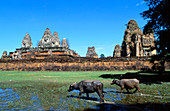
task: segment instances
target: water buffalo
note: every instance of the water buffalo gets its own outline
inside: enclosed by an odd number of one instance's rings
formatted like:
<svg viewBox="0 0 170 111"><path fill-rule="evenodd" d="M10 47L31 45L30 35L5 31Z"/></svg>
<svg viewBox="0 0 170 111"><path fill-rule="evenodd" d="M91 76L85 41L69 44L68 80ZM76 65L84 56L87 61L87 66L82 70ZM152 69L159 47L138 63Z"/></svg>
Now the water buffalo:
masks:
<svg viewBox="0 0 170 111"><path fill-rule="evenodd" d="M111 85L115 84L121 87L121 95L123 90L125 87L128 93L130 91L127 89L131 89L136 88L136 90L132 93L134 93L138 90L141 95L141 91L139 87L139 80L135 79L123 79L119 80L113 80L111 84Z"/></svg>
<svg viewBox="0 0 170 111"><path fill-rule="evenodd" d="M100 98L100 104L103 100L104 103L104 94L105 92L103 90L103 83L100 83L102 82L95 80L96 81L84 80L82 81L81 81L78 83L74 83L71 85L70 86L68 90L69 92L75 89L75 90L79 90L80 91L79 94L79 98L80 98L82 93L86 93L87 97L88 99L89 97L89 93L92 93L97 92L97 93Z"/></svg>

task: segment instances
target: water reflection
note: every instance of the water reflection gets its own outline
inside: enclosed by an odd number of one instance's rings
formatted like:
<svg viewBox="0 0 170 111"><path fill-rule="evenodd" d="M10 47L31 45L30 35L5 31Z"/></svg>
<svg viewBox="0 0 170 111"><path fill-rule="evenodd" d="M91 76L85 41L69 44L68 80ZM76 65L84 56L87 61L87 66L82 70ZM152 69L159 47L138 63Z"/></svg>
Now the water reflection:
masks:
<svg viewBox="0 0 170 111"><path fill-rule="evenodd" d="M82 95L81 99L78 99L79 91L75 90L71 92L59 93L55 93L58 92L54 89L50 89L49 87L45 87L38 89L30 88L26 87L28 88L7 89L0 89L0 110L41 110L39 111L46 110L52 110L61 111L59 110L65 111L80 110L89 109L87 108L100 110L103 109L108 110L112 110L113 107L118 109L115 110L124 110L130 107L126 105L140 103L142 103L142 104L148 101L153 101L153 103L158 103L163 100L162 99L153 97L141 96L134 94L129 94L125 93L121 96L120 92L115 89L104 89L105 93L105 100L110 103L99 104L100 100L97 94L98 93L90 93L89 95L90 99L86 97L86 94L82 94ZM111 102L116 104L110 104Z"/></svg>
<svg viewBox="0 0 170 111"><path fill-rule="evenodd" d="M20 97L19 93L16 92L12 89L0 89L0 105L1 103L0 108L0 110L17 110L19 109L26 110L30 109L28 110L33 110L37 109L39 110L43 110L43 108L39 105L40 101L41 100L38 100L36 95L32 95L30 101L31 103L32 101L32 105L27 105L23 104L21 100L21 95Z"/></svg>

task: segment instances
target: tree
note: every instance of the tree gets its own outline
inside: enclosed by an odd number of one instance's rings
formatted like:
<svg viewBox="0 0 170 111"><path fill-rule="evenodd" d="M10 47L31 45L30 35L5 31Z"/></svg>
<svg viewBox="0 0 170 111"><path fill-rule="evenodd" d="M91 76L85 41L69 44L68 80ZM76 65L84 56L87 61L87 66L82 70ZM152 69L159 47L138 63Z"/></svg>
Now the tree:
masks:
<svg viewBox="0 0 170 111"><path fill-rule="evenodd" d="M105 56L106 55L102 54L101 53L100 58L104 58Z"/></svg>
<svg viewBox="0 0 170 111"><path fill-rule="evenodd" d="M168 56L170 53L170 11L169 13L170 7L170 0L145 0L146 4L148 5L149 9L141 13L141 15L144 19L148 19L147 23L144 28L146 33L148 32L146 30L148 29L149 32L153 30L154 34L155 32L156 39L155 43L156 43L155 49L157 50L158 54L155 58L154 60L159 59L161 64L163 67L164 69L164 64L167 59L168 61ZM161 70L164 71L164 70L165 69Z"/></svg>

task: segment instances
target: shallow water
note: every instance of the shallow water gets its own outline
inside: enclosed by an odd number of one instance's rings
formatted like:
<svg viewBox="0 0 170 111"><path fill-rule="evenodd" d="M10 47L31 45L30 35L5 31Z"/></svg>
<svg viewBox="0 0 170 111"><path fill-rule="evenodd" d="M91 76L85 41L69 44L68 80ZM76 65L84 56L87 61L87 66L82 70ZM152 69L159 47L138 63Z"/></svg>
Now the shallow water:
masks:
<svg viewBox="0 0 170 111"><path fill-rule="evenodd" d="M20 101L21 99L20 95L14 91L12 90L14 89L0 89L0 105L1 103L0 108L0 110L16 110L20 109L25 110L29 109L30 110L36 110L34 109L38 110L42 110L43 108L39 105L40 101L38 100L36 95L32 95L30 101L34 101L32 105L29 105L27 106Z"/></svg>
<svg viewBox="0 0 170 111"><path fill-rule="evenodd" d="M89 94L90 98L86 98L86 94L82 94L81 99L78 99L79 91L75 90L71 92L67 93L67 95L57 94L53 93L56 91L51 92L43 89L36 92L30 91L29 87L28 89L20 89L19 91L16 89L0 89L0 110L53 110L60 111L60 110L64 111L75 110L80 109L78 110L89 109L94 109L98 110L104 108L104 110L113 110L113 108L117 110L125 110L129 108L131 108L130 104L142 103L142 104L149 100L154 102L152 103L164 101L163 100L163 99L152 96L146 97L148 96L141 96L137 94L131 94L123 93L121 96L120 92L115 89L103 89L108 93L105 93L105 97L104 97L107 102L104 104L99 104L100 99L99 98L97 94L98 93L93 93Z"/></svg>

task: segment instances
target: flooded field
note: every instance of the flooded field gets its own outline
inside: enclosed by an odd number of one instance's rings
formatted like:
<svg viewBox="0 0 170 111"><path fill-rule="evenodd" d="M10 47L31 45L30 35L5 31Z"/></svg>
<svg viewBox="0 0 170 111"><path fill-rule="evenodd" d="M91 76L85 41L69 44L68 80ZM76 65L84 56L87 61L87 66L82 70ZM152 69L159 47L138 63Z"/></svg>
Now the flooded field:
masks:
<svg viewBox="0 0 170 111"><path fill-rule="evenodd" d="M48 72L44 71L40 72L12 71L0 71L0 110L8 110L12 111L17 110L23 111L28 110L35 111L39 110L40 111L48 110L55 111L89 111L87 110L96 111L115 111L113 110L122 111L137 110L144 111L142 110L159 111L169 111L170 107L170 81L166 80L166 81L162 78L169 78L169 75L161 78L156 74L148 73L150 74L141 74L140 77L142 76L143 84L141 80L140 87L142 92L142 96L138 94L138 90L135 94L125 92L127 91L125 89L121 96L120 91L120 87L115 85L110 85L111 81L113 80L112 76L118 76L121 74L126 74L126 71L100 71L94 72L90 71L78 72ZM97 80L101 81L104 85L105 97L106 102L101 104L98 95L94 93L89 94L90 99L86 97L86 94L83 94L80 99L78 99L79 91L75 90L71 92L67 91L71 83L82 81L80 80ZM149 78L156 78L151 83ZM130 92L134 92L131 89Z"/></svg>
<svg viewBox="0 0 170 111"><path fill-rule="evenodd" d="M127 94L126 92L121 95L123 96L120 95L120 91L115 89L103 89L108 93L105 93L105 97L106 103L100 104L98 95L96 93L92 93L90 94L90 98L87 99L85 94L82 95L81 99L78 99L78 97L79 91L75 90L71 92L59 93L61 92L56 91L54 87L50 88L51 87L37 89L26 87L24 88L16 88L0 89L0 110L52 110L61 111L82 110L129 110L133 109L138 110L155 110L161 110L162 108L167 111L169 107L166 103L170 101L170 97L162 97L160 93L159 96L149 95L144 95L146 94L139 95L138 93L134 94ZM157 109L156 105L157 106L159 106L159 109Z"/></svg>

